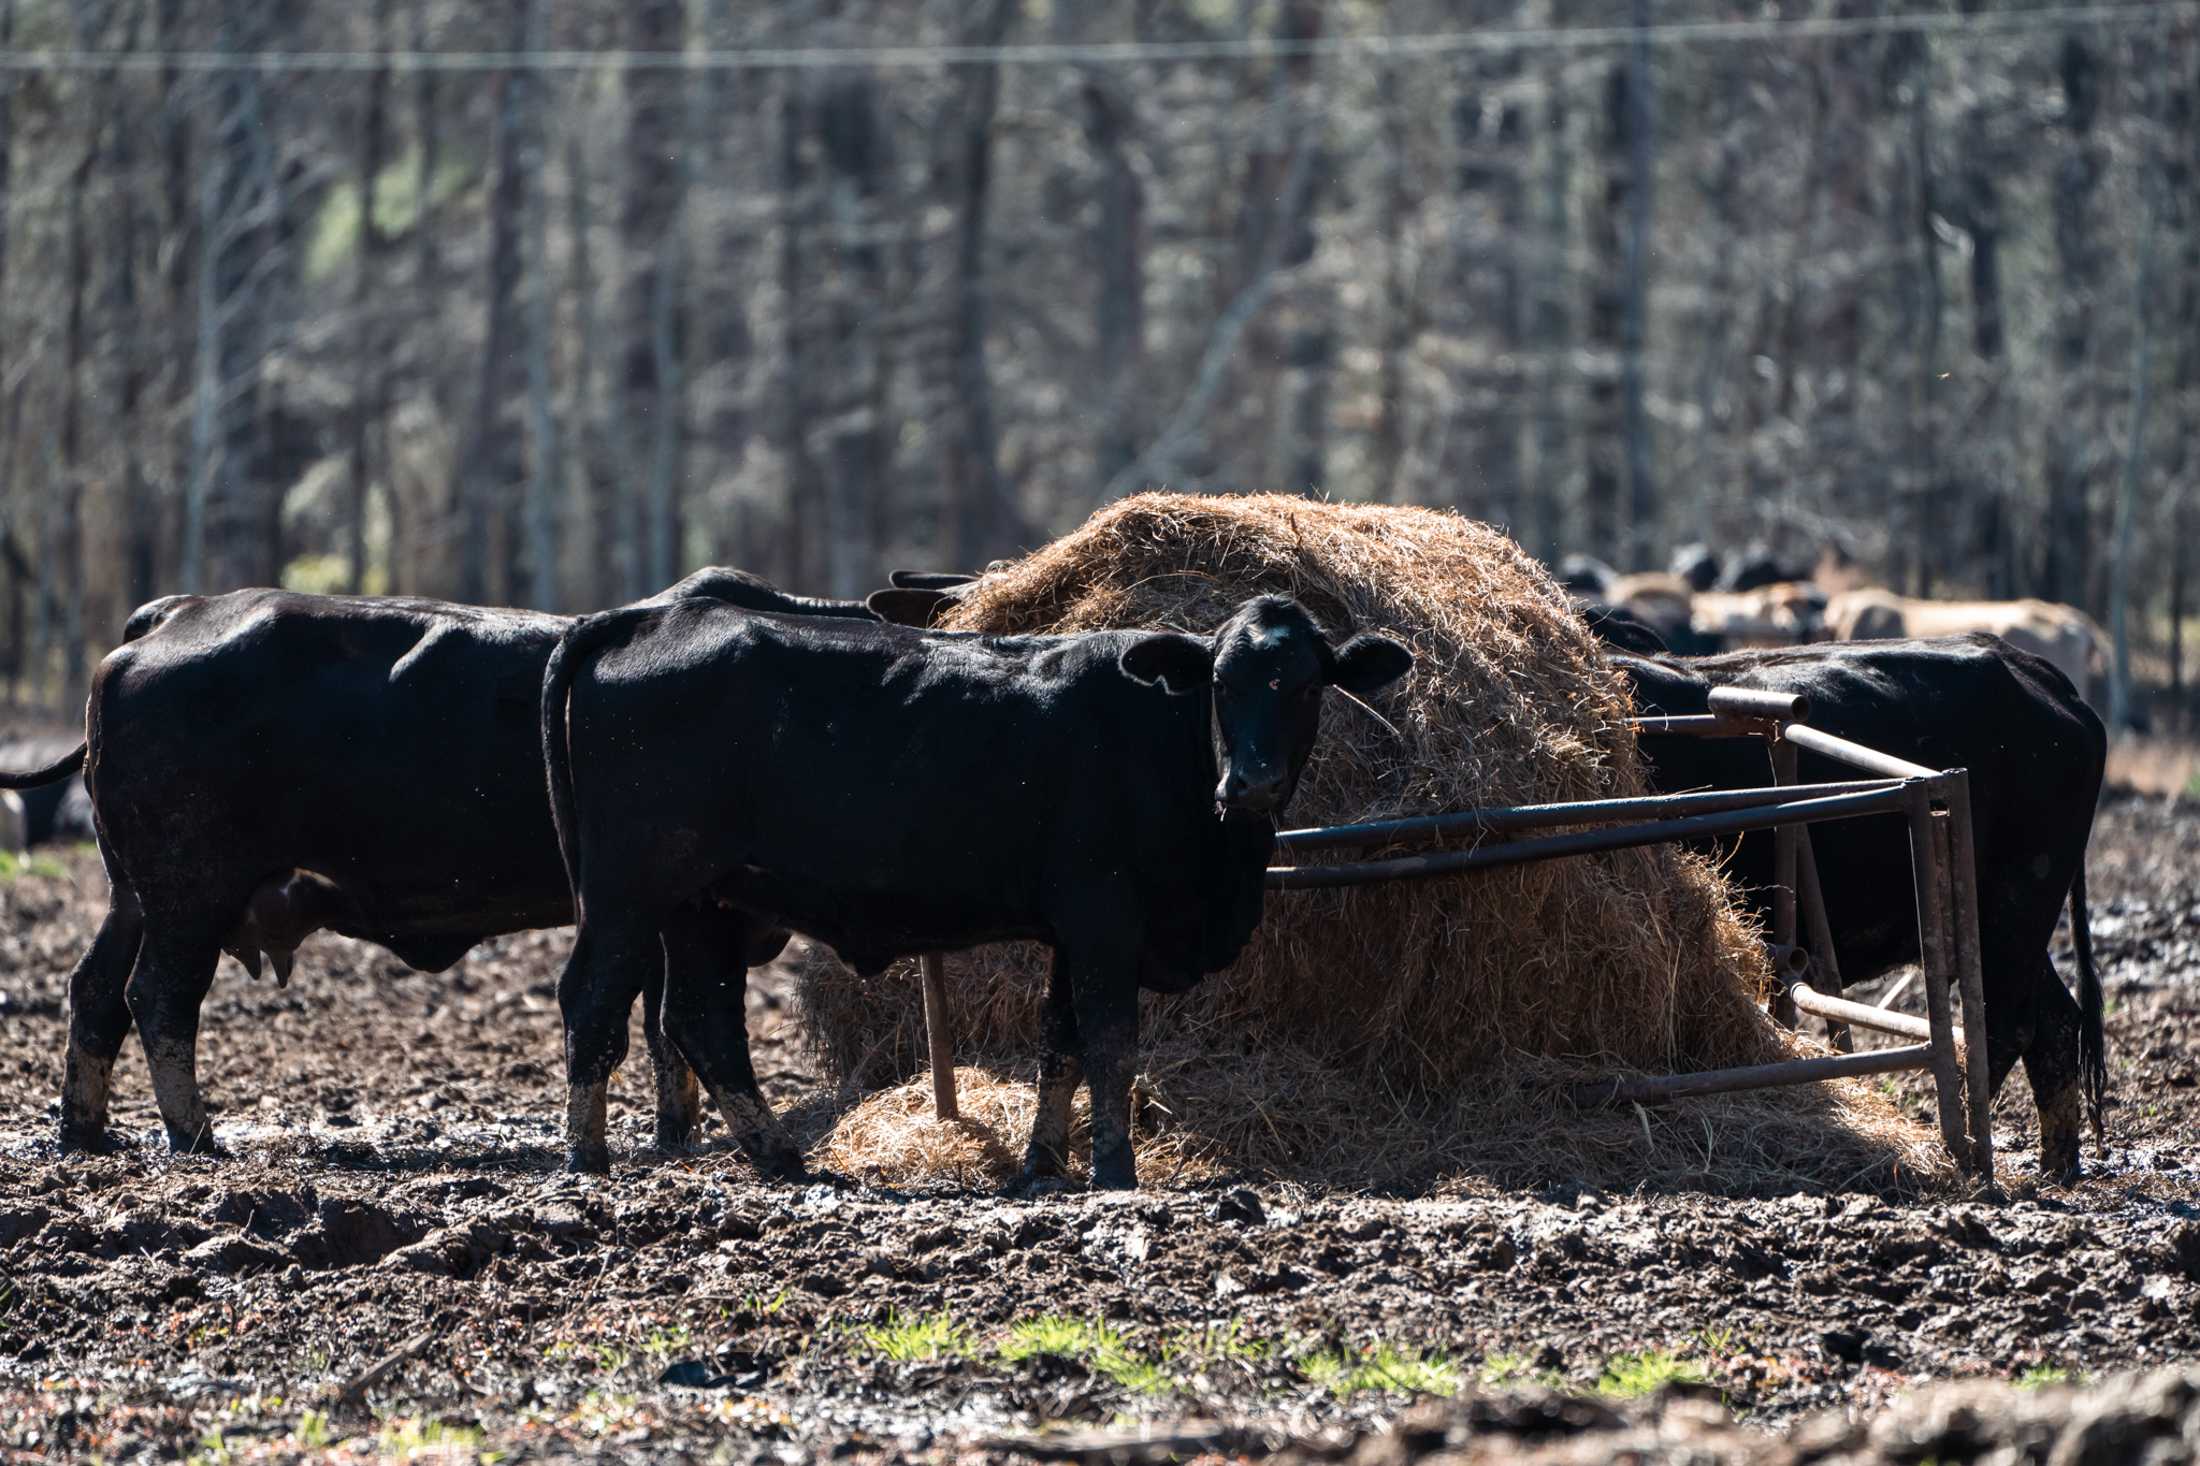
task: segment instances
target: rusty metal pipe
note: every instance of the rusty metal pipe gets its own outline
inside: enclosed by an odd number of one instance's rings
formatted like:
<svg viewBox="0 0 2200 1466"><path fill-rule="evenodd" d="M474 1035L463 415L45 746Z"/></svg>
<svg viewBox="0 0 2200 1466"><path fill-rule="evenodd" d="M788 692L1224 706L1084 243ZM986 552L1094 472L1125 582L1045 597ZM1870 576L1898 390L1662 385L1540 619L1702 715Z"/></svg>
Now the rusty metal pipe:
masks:
<svg viewBox="0 0 2200 1466"><path fill-rule="evenodd" d="M1879 752L1854 742L1806 725L1796 725L1785 730L1785 738L1801 748L1878 776L1905 780L1934 779L1942 772Z"/></svg>
<svg viewBox="0 0 2200 1466"><path fill-rule="evenodd" d="M1967 771L1957 770L1945 776L1942 784L1947 810L1950 856L1951 925L1955 941L1955 976L1963 1007L1963 1025L1968 1051L1964 1061L1974 1172L1982 1183L1992 1186L1994 1165L1991 1129L1991 1076L1984 1000L1975 852Z"/></svg>
<svg viewBox="0 0 2200 1466"><path fill-rule="evenodd" d="M1824 973L1827 991L1838 995L1844 988L1840 973L1811 836L1806 829L1798 847L1798 898L1815 967ZM1828 1038L1842 1052L1853 1051L1853 1040L1845 1023L1828 1022Z"/></svg>
<svg viewBox="0 0 2200 1466"><path fill-rule="evenodd" d="M1805 828L1800 825L1785 822L1774 829L1773 942L1792 948L1797 942L1797 843ZM1784 738L1772 742L1768 748L1775 786L1793 786L1797 777L1796 745ZM1775 994L1771 1015L1784 1026L1792 1029L1798 1020L1794 1006L1787 998L1784 988ZM1807 708L1807 700L1796 697L1795 702ZM1713 697L1732 689L1713 689Z"/></svg>
<svg viewBox="0 0 2200 1466"><path fill-rule="evenodd" d="M1931 1045L1918 1045L1857 1053L1781 1061L1770 1064L1687 1074L1612 1080L1574 1088L1574 1104L1583 1108L1620 1103L1651 1104L1681 1098L1928 1067L1934 1059Z"/></svg>
<svg viewBox="0 0 2200 1466"><path fill-rule="evenodd" d="M1763 946L1775 976L1790 978L1801 978L1811 967L1811 956L1807 949L1796 945L1767 941Z"/></svg>
<svg viewBox="0 0 2200 1466"><path fill-rule="evenodd" d="M1730 686L1716 686L1707 693L1707 705L1714 714L1767 719L1785 722L1800 722L1807 719L1810 709L1808 696Z"/></svg>
<svg viewBox="0 0 2200 1466"><path fill-rule="evenodd" d="M1806 983L1797 983L1791 991L1798 1010L1814 1016L1870 1028L1927 1043L1932 1041L1931 1025L1927 1019L1889 1011L1866 1004L1822 993ZM1966 1046L1959 1037L1956 1042L1959 1057L1964 1053Z"/></svg>
<svg viewBox="0 0 2200 1466"><path fill-rule="evenodd" d="M1971 1155L1959 1084L1949 995L1952 958L1947 899L1948 841L1946 816L1932 812L1930 787L1920 782L1907 788L1909 826L1922 965L1924 973L1937 1113L1945 1147L1960 1168L1968 1171Z"/></svg>
<svg viewBox="0 0 2200 1466"><path fill-rule="evenodd" d="M1618 820L1633 816L1666 817L1760 807L1801 798L1876 791L1898 787L1896 780L1872 779L1801 785L1633 797L1527 806L1504 806L1336 826L1305 828L1278 833L1274 843L1281 849L1356 848L1455 833L1502 833Z"/></svg>
<svg viewBox="0 0 2200 1466"><path fill-rule="evenodd" d="M1907 797L1904 786L1895 785L1859 793L1803 800L1718 813L1483 845L1470 850L1448 851L1331 866L1269 867L1265 877L1269 889L1294 890L1338 887L1428 878L1461 872L1774 827L1785 821L1807 822L1902 812Z"/></svg>

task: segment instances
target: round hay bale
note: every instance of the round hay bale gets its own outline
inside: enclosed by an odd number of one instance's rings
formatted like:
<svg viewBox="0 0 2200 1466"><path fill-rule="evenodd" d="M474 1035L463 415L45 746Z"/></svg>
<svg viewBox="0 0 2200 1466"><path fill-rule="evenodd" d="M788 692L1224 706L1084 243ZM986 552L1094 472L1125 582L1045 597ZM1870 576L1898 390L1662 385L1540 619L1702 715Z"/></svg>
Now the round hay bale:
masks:
<svg viewBox="0 0 2200 1466"><path fill-rule="evenodd" d="M1384 1112L1456 1127L1462 1096L1489 1102L1492 1071L1528 1059L1663 1073L1769 1061L1792 1051L1757 1005L1768 978L1759 932L1733 909L1722 877L1699 857L1665 845L1420 882L1270 896L1261 928L1237 963L1184 995L1143 1000L1141 1042L1144 1071L1179 1076L1172 1114L1240 1100L1242 1125L1189 1147L1217 1165L1296 1170L1353 1149L1350 1135ZM1413 673L1376 700L1381 720L1340 697L1325 698L1323 733L1284 823L1334 824L1469 807L1625 796L1645 792L1625 687L1545 570L1503 534L1449 512L1296 498L1148 493L1111 504L1070 535L986 575L953 608L949 629L1021 634L1139 626L1209 632L1250 595L1292 593L1335 635L1381 629L1414 649ZM832 1077L866 1087L913 1074L925 1049L918 987L902 970L866 982L821 953L798 966L798 1000L809 1039ZM949 960L957 1057L1021 1075L1036 1051L1046 949L1000 945ZM1399 1165L1369 1163L1368 1171L1409 1173L1459 1149L1437 1141L1394 1146Z"/></svg>

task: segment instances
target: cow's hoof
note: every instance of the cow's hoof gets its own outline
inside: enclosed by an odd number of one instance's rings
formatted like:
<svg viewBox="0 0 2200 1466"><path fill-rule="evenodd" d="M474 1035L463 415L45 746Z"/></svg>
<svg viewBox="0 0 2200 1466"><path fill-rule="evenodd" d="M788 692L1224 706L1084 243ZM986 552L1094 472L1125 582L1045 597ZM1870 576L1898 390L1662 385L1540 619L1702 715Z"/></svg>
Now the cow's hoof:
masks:
<svg viewBox="0 0 2200 1466"><path fill-rule="evenodd" d="M660 1152L673 1155L691 1153L695 1147L695 1125L684 1120L676 1120L660 1115L655 1126L654 1147Z"/></svg>
<svg viewBox="0 0 2200 1466"><path fill-rule="evenodd" d="M230 1153L215 1140L211 1130L203 1130L189 1134L173 1131L168 1132L168 1141L171 1154L179 1156L187 1155L220 1158L226 1158Z"/></svg>
<svg viewBox="0 0 2200 1466"><path fill-rule="evenodd" d="M1043 1181L1067 1179L1068 1163L1065 1155L1049 1147L1033 1144L1027 1150L1023 1166L1018 1177L1019 1184L1033 1184Z"/></svg>
<svg viewBox="0 0 2200 1466"><path fill-rule="evenodd" d="M128 1148L128 1141L117 1133L104 1127L75 1126L63 1124L57 1134L58 1147L61 1154L106 1155L118 1153Z"/></svg>
<svg viewBox="0 0 2200 1466"><path fill-rule="evenodd" d="M606 1175L610 1172L610 1159L607 1145L575 1146L569 1148L565 1165L566 1171L573 1174Z"/></svg>
<svg viewBox="0 0 2200 1466"><path fill-rule="evenodd" d="M807 1182L812 1176L800 1148L783 1139L747 1147L747 1153L761 1176L769 1180L791 1183Z"/></svg>
<svg viewBox="0 0 2200 1466"><path fill-rule="evenodd" d="M1093 1164L1093 1191L1137 1191L1137 1171L1131 1162L1122 1162L1106 1167L1102 1164Z"/></svg>

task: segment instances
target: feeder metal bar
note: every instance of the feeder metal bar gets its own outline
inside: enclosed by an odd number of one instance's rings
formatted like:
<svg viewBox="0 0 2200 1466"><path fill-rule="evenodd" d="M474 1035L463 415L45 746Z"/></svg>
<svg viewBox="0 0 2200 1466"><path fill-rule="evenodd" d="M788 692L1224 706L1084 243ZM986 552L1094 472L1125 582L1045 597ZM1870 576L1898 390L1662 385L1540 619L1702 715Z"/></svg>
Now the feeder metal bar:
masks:
<svg viewBox="0 0 2200 1466"><path fill-rule="evenodd" d="M1666 817L1760 807L1802 798L1880 791L1900 787L1893 779L1869 779L1798 785L1633 797L1527 806L1503 806L1335 826L1305 828L1278 833L1274 844L1282 849L1355 848L1464 831L1500 833L1601 822L1634 816Z"/></svg>
<svg viewBox="0 0 2200 1466"><path fill-rule="evenodd" d="M1782 1061L1761 1065L1667 1076L1650 1076L1577 1086L1572 1093L1576 1105L1585 1108L1621 1103L1651 1104L1681 1098L1928 1067L1933 1061L1933 1049L1927 1044L1862 1052Z"/></svg>
<svg viewBox="0 0 2200 1466"><path fill-rule="evenodd" d="M1448 851L1331 866L1270 867L1266 874L1268 888L1288 890L1351 886L1397 880L1421 879L1460 872L1775 827L1783 822L1828 820L1902 811L1908 798L1906 786L1895 785L1868 791L1625 826L1617 826L1487 845L1468 850Z"/></svg>
<svg viewBox="0 0 2200 1466"><path fill-rule="evenodd" d="M1793 725L1782 730L1784 739L1803 749L1879 776L1905 780L1937 780L1942 772L1882 753L1854 742L1806 725Z"/></svg>

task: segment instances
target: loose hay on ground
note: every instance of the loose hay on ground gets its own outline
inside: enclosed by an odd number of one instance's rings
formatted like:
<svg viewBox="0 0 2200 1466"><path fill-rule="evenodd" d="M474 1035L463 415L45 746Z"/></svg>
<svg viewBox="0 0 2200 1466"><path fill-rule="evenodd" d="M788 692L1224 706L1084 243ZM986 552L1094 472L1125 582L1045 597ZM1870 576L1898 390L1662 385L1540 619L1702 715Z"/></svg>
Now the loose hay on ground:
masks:
<svg viewBox="0 0 2200 1466"><path fill-rule="evenodd" d="M1563 1172L1606 1150L1642 1176L1645 1160L1591 1139L1615 1117L1565 1118L1568 1146L1550 1144L1563 1108L1536 1075L1627 1069L1661 1072L1764 1062L1792 1051L1756 1005L1767 978L1759 933L1735 912L1722 877L1701 858L1656 846L1426 882L1271 896L1262 928L1237 964L1186 994L1142 1003L1143 1065L1185 1154L1203 1165L1377 1182L1465 1169L1515 1176L1500 1152L1545 1155ZM1447 512L1267 496L1143 495L1107 507L1071 535L985 577L952 613L951 628L1006 634L1133 626L1209 631L1248 595L1290 592L1336 632L1382 629L1415 651L1413 674L1376 702L1390 728L1334 697L1288 822L1326 825L1444 809L1620 796L1645 792L1626 690L1547 573L1502 534ZM1824 1183L1930 1170L1905 1123L1863 1091L1787 1091L1649 1122L1684 1129L1718 1113L1768 1144L1815 1115L1806 1154L1759 1155L1745 1137L1726 1157L1750 1172L1791 1167ZM865 1087L911 1075L924 1051L917 987L904 971L865 981L823 955L800 966L799 998L807 1034L832 1076ZM1021 1077L1035 1049L1046 957L1043 947L997 946L950 961L958 1056Z"/></svg>

